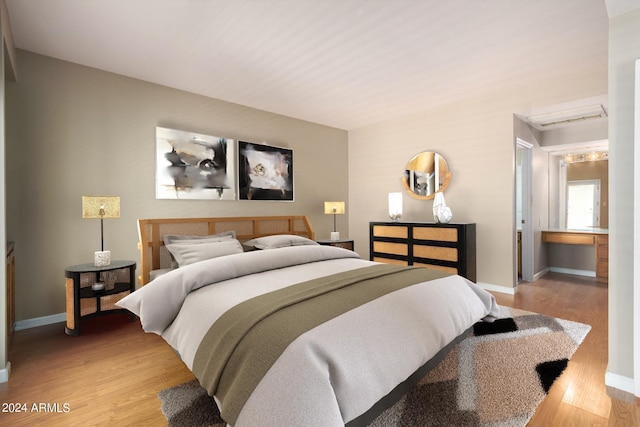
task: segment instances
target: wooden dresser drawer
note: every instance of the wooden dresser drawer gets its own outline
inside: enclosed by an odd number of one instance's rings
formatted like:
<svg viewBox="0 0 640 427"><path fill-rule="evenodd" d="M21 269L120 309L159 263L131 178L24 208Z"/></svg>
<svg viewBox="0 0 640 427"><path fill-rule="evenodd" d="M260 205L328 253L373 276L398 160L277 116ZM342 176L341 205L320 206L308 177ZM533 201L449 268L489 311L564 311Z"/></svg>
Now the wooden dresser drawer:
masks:
<svg viewBox="0 0 640 427"><path fill-rule="evenodd" d="M451 242L458 242L458 230L454 228L441 228L413 227L413 239L428 240Z"/></svg>
<svg viewBox="0 0 640 427"><path fill-rule="evenodd" d="M608 262L597 262L597 269L596 273L598 278L608 278Z"/></svg>
<svg viewBox="0 0 640 427"><path fill-rule="evenodd" d="M600 260L608 260L608 251L609 253L608 246L597 245L597 259Z"/></svg>
<svg viewBox="0 0 640 427"><path fill-rule="evenodd" d="M373 243L374 252L378 253L399 255L408 256L408 245L405 243L398 243L377 241Z"/></svg>
<svg viewBox="0 0 640 427"><path fill-rule="evenodd" d="M377 237L381 237L398 238L407 239L409 235L408 227L404 226L391 226L377 225L373 227L373 235Z"/></svg>
<svg viewBox="0 0 640 427"><path fill-rule="evenodd" d="M458 250L455 248L443 247L420 245L413 245L413 253L414 257L423 258L428 258L432 259L449 261L453 262L457 262L459 258L458 254Z"/></svg>
<svg viewBox="0 0 640 427"><path fill-rule="evenodd" d="M546 232L542 231L542 241L548 243L576 244L581 245L595 245L595 236L590 234L569 233L553 232Z"/></svg>
<svg viewBox="0 0 640 427"><path fill-rule="evenodd" d="M597 236L596 242L597 258L599 260L608 260L609 247L608 244L608 236L604 235L599 235L601 236Z"/></svg>

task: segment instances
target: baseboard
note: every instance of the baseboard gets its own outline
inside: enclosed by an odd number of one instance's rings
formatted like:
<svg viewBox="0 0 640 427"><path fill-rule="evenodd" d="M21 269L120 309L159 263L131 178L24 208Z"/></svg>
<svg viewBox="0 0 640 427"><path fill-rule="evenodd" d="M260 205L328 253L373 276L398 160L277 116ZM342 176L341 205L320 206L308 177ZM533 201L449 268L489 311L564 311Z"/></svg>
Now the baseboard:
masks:
<svg viewBox="0 0 640 427"><path fill-rule="evenodd" d="M6 366L4 369L0 369L0 383L8 382L10 374L11 369L11 365L10 362L7 362Z"/></svg>
<svg viewBox="0 0 640 427"><path fill-rule="evenodd" d="M46 316L30 319L18 321L15 322L14 329L16 331L57 323L64 322L66 321L66 312L52 315Z"/></svg>
<svg viewBox="0 0 640 427"><path fill-rule="evenodd" d="M550 266L549 271L554 272L565 274L569 274L581 276L592 277L596 277L596 271L586 270L572 269L556 267L551 267Z"/></svg>
<svg viewBox="0 0 640 427"><path fill-rule="evenodd" d="M546 274L551 271L549 268L546 268L534 274L533 279L535 281L539 279Z"/></svg>
<svg viewBox="0 0 640 427"><path fill-rule="evenodd" d="M511 295L515 295L515 288L511 287L511 288L507 287L490 284L489 283L477 282L476 284L482 288L488 291L492 291L500 293L503 293Z"/></svg>
<svg viewBox="0 0 640 427"><path fill-rule="evenodd" d="M631 378L607 372L605 374L605 385L624 391L631 394L635 394L634 391L634 380Z"/></svg>

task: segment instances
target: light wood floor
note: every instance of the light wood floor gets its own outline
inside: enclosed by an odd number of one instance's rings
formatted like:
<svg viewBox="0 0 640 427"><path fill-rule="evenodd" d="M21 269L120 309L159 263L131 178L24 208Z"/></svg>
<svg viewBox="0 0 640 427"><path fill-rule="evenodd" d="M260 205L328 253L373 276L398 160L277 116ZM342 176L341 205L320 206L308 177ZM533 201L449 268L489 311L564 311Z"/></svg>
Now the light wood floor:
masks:
<svg viewBox="0 0 640 427"><path fill-rule="evenodd" d="M114 315L83 322L81 337L65 336L63 323L15 332L10 354L12 370L9 382L0 385L0 425L5 426L45 425L50 426L157 426L166 424L156 395L159 390L190 380L193 376L160 337L142 332L138 322L129 323L128 316ZM574 356L565 372L552 388L549 395L539 407L529 426L640 426L640 400L614 390L611 397L603 382L607 363L607 287L593 281L555 274L549 274L534 283L521 285L517 295L494 294L500 304L589 324L592 330ZM1 412L10 404L26 404L26 412L18 413ZM49 404L46 412L33 411L34 404Z"/></svg>
<svg viewBox="0 0 640 427"><path fill-rule="evenodd" d="M549 394L538 408L528 426L640 426L640 399L634 399L632 395L607 388L604 383L608 357L608 286L598 283L593 279L554 273L549 273L533 283L521 284L515 296L494 293L499 304L509 306L591 325L591 330L582 344L571 359L567 369L551 388Z"/></svg>

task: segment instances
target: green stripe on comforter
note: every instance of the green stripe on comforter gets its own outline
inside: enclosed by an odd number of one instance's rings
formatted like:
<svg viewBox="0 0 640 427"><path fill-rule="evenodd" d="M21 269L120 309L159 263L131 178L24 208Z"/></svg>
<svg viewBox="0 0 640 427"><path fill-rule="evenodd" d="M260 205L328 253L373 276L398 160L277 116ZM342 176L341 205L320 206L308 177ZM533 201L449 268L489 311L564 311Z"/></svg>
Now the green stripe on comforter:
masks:
<svg viewBox="0 0 640 427"><path fill-rule="evenodd" d="M234 425L240 411L258 383L290 343L305 332L352 309L393 291L419 283L451 275L441 271L420 268L383 264L379 264L340 273L304 282L247 300L224 313L211 327L199 345L193 364L193 372L210 395L215 395L221 403L221 413L226 422Z"/></svg>

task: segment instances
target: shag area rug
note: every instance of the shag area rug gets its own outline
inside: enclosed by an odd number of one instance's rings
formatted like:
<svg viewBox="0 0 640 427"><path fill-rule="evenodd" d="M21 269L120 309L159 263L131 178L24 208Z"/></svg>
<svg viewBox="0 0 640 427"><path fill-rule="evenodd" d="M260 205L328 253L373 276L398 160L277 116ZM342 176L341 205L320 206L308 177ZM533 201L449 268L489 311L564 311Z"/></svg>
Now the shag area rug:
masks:
<svg viewBox="0 0 640 427"><path fill-rule="evenodd" d="M456 345L449 354L399 401L381 414L371 423L369 427L483 426L517 427L526 425L554 382L567 366L569 359L589 332L590 326L502 306L502 318L492 323L479 323L474 326L473 334ZM158 395L162 403L162 411L171 426L202 426L225 427L215 403L194 380L178 386L163 390Z"/></svg>

